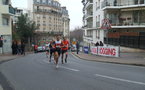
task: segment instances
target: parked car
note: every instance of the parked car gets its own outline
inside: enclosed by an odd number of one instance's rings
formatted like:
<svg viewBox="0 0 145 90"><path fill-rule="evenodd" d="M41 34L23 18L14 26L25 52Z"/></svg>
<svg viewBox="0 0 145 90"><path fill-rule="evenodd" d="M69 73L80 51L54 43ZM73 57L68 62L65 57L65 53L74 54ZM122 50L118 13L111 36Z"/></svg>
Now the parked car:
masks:
<svg viewBox="0 0 145 90"><path fill-rule="evenodd" d="M45 46L38 46L37 51L38 52L42 52L46 51L45 48Z"/></svg>
<svg viewBox="0 0 145 90"><path fill-rule="evenodd" d="M76 47L73 47L72 45L71 50L73 52L77 51L76 50Z"/></svg>

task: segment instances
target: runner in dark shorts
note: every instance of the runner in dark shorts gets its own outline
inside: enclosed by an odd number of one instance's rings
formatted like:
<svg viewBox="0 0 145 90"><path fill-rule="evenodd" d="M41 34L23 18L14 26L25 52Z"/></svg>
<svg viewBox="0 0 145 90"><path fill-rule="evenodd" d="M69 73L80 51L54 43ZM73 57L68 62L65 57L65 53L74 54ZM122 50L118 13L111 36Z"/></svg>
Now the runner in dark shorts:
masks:
<svg viewBox="0 0 145 90"><path fill-rule="evenodd" d="M58 62L61 52L61 47L62 43L59 36L56 37L55 46L54 58L55 60L56 68L58 68Z"/></svg>
<svg viewBox="0 0 145 90"><path fill-rule="evenodd" d="M48 53L50 53L50 57L49 62L51 62L51 60L52 56L55 51L55 42L52 40L50 43L49 48L50 52Z"/></svg>

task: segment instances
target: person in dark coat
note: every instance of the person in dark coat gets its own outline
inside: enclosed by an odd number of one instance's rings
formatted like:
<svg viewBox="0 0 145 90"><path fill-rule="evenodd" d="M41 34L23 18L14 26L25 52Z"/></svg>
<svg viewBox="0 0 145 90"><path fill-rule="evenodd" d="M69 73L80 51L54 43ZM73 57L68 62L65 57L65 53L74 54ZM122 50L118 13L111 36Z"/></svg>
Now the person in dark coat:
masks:
<svg viewBox="0 0 145 90"><path fill-rule="evenodd" d="M26 43L22 42L21 47L21 55L25 55L25 44Z"/></svg>
<svg viewBox="0 0 145 90"><path fill-rule="evenodd" d="M99 46L99 44L100 43L96 42L95 46Z"/></svg>
<svg viewBox="0 0 145 90"><path fill-rule="evenodd" d="M18 46L16 42L13 42L11 47L12 49L12 54L14 55L18 54L17 53Z"/></svg>
<svg viewBox="0 0 145 90"><path fill-rule="evenodd" d="M14 47L15 43L13 42L11 47L12 49L12 54L15 55L15 45Z"/></svg>
<svg viewBox="0 0 145 90"><path fill-rule="evenodd" d="M100 46L104 46L103 42L101 40L100 42Z"/></svg>
<svg viewBox="0 0 145 90"><path fill-rule="evenodd" d="M80 47L78 39L76 43L77 54L79 54L79 49Z"/></svg>

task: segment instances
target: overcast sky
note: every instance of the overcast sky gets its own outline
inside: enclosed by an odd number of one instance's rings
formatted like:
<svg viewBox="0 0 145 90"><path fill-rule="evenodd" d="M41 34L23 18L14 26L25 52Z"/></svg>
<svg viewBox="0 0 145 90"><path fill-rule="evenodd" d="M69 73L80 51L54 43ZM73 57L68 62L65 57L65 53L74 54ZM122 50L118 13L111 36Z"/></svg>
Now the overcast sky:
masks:
<svg viewBox="0 0 145 90"><path fill-rule="evenodd" d="M69 12L71 22L70 20L70 28L72 31L75 27L82 26L82 19L83 15L82 10L83 6L81 2L83 0L59 0L62 6L66 6ZM12 2L13 7L27 8L27 0L11 0Z"/></svg>

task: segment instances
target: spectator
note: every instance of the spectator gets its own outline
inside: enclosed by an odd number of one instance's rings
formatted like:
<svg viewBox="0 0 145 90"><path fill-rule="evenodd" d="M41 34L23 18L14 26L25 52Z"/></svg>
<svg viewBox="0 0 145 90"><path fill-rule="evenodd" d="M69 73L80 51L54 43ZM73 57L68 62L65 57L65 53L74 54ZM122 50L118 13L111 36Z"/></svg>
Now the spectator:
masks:
<svg viewBox="0 0 145 90"><path fill-rule="evenodd" d="M17 48L17 53L18 55L22 53L21 44L21 42L19 42Z"/></svg>
<svg viewBox="0 0 145 90"><path fill-rule="evenodd" d="M96 42L95 46L99 46L99 44L100 43Z"/></svg>
<svg viewBox="0 0 145 90"><path fill-rule="evenodd" d="M12 44L11 49L12 47L12 54L15 55L17 54L17 49L18 47L16 42L14 41Z"/></svg>
<svg viewBox="0 0 145 90"><path fill-rule="evenodd" d="M101 40L100 42L100 46L104 46L103 42Z"/></svg>
<svg viewBox="0 0 145 90"><path fill-rule="evenodd" d="M78 39L76 43L77 54L79 54L79 49L80 47Z"/></svg>
<svg viewBox="0 0 145 90"><path fill-rule="evenodd" d="M21 56L22 54L25 55L25 44L26 43L22 42L21 47Z"/></svg>
<svg viewBox="0 0 145 90"><path fill-rule="evenodd" d="M35 44L34 47L34 53L36 53L38 48L38 45Z"/></svg>

